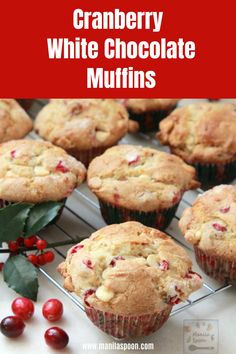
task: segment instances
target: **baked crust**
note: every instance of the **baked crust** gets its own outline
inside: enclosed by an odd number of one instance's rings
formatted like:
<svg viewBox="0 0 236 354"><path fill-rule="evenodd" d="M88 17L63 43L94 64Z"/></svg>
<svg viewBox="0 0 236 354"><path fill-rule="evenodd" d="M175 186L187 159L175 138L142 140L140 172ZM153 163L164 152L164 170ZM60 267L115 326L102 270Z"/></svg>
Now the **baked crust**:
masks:
<svg viewBox="0 0 236 354"><path fill-rule="evenodd" d="M160 99L128 99L124 100L125 107L130 111L137 114L153 111L160 110L168 110L176 106L179 100L177 99L162 99L158 98Z"/></svg>
<svg viewBox="0 0 236 354"><path fill-rule="evenodd" d="M192 207L185 209L179 223L180 228L185 237L188 242L206 252L207 254L221 257L226 260L236 261L236 221L235 217L236 213L236 186L230 185L220 185L206 192L195 200Z"/></svg>
<svg viewBox="0 0 236 354"><path fill-rule="evenodd" d="M91 190L100 199L108 203L118 205L125 208L147 212L165 208L170 208L180 200L184 191L196 188L200 185L195 178L195 168L186 164L179 157L153 149L134 145L119 145L109 149L102 155L94 159L91 163L88 169L88 185Z"/></svg>
<svg viewBox="0 0 236 354"><path fill-rule="evenodd" d="M20 139L27 135L32 129L33 125L32 121L28 115L20 105L13 99L0 99L0 143L15 139Z"/></svg>
<svg viewBox="0 0 236 354"><path fill-rule="evenodd" d="M89 150L93 148L111 146L117 143L128 131L128 114L125 108L119 103L111 99L53 99L41 110L36 118L35 125L35 131L43 138L67 150L75 149L82 150Z"/></svg>
<svg viewBox="0 0 236 354"><path fill-rule="evenodd" d="M73 291L84 300L86 306L92 306L97 309L114 313L129 315L147 314L167 308L174 299L185 300L190 293L201 287L202 281L196 273L191 273L192 262L185 251L166 235L158 230L147 227L137 222L128 222L121 224L107 226L92 234L90 238L84 240L69 250L65 262L59 265L58 270L65 279L64 287L70 291ZM90 296L85 295L90 293Z"/></svg>
<svg viewBox="0 0 236 354"><path fill-rule="evenodd" d="M163 145L169 145L173 153L181 157L188 163L208 163L219 164L231 162L236 159L236 105L226 103L207 103L203 102L175 109L168 117L161 121L160 126L160 132L156 135Z"/></svg>
<svg viewBox="0 0 236 354"><path fill-rule="evenodd" d="M85 166L74 158L70 156L62 149L54 146L50 143L41 141L25 140L14 140L0 145L0 199L15 202L21 202L38 203L46 201L58 201L65 198L72 193L73 189L83 182L86 174Z"/></svg>

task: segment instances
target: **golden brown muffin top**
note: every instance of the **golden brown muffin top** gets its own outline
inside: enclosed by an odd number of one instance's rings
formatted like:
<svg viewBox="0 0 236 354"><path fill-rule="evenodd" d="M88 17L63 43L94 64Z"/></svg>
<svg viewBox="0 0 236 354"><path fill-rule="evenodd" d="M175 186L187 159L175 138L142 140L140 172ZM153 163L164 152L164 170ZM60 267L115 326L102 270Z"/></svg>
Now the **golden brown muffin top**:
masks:
<svg viewBox="0 0 236 354"><path fill-rule="evenodd" d="M13 99L0 99L0 143L15 139L20 139L27 135L32 129L33 125L31 119L21 106Z"/></svg>
<svg viewBox="0 0 236 354"><path fill-rule="evenodd" d="M93 148L113 145L123 137L128 131L128 114L125 108L119 103L111 99L52 99L39 113L35 122L35 131L43 138L67 150L76 148L80 150L88 150Z"/></svg>
<svg viewBox="0 0 236 354"><path fill-rule="evenodd" d="M62 149L54 146L50 143L41 141L25 140L15 140L0 145L0 199L15 202L21 202L38 203L46 201L58 201L63 199L72 193L73 189L79 185L84 180L86 172L85 167L78 161L74 158L70 156Z"/></svg>
<svg viewBox="0 0 236 354"><path fill-rule="evenodd" d="M236 191L236 186L230 185L221 185L213 188L197 198L192 207L185 210L180 220L179 224L180 228L188 242L206 252L213 255L219 256L227 260L236 261Z"/></svg>
<svg viewBox="0 0 236 354"><path fill-rule="evenodd" d="M133 210L137 210L146 212L171 207L179 202L184 191L198 187L199 185L195 178L195 169L183 162L183 160L173 155L153 149L134 145L119 145L109 149L102 155L94 159L91 163L88 169L88 187L95 193L97 197L107 202L115 205Z"/></svg>
<svg viewBox="0 0 236 354"><path fill-rule="evenodd" d="M190 105L175 109L171 114L160 123L160 132L156 135L162 143L170 146L172 152L180 156L186 161L190 163L198 162L203 163L225 163L236 159L236 105L226 103L206 103L204 102Z"/></svg>
<svg viewBox="0 0 236 354"><path fill-rule="evenodd" d="M69 250L65 261L59 267L59 271L65 279L64 285L69 291L73 291L82 298L86 306L92 306L97 309L119 314L132 315L149 314L153 312L163 310L169 306L184 300L194 291L200 288L202 284L200 276L191 271L192 263L185 251L166 235L158 230L147 227L137 222L127 222L122 224L107 226L92 234L90 238L84 240Z"/></svg>

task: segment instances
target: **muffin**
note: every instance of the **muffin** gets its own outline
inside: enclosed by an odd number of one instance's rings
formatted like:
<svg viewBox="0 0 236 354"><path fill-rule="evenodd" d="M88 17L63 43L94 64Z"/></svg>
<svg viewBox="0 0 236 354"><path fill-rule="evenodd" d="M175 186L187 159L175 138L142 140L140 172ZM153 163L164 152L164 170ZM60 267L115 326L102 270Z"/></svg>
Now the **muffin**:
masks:
<svg viewBox="0 0 236 354"><path fill-rule="evenodd" d="M13 99L0 99L0 143L6 142L10 140L16 139L20 139L27 135L31 131L33 126L32 122L30 118L20 105Z"/></svg>
<svg viewBox="0 0 236 354"><path fill-rule="evenodd" d="M140 131L144 132L157 131L159 127L159 122L169 114L176 106L179 100L177 99L124 99L123 102L129 113L131 119L136 121L139 123Z"/></svg>
<svg viewBox="0 0 236 354"><path fill-rule="evenodd" d="M190 259L184 250L162 232L145 226L136 222L128 222L122 224L107 226L92 234L90 238L84 240L69 250L65 262L59 265L58 270L65 279L64 287L68 290L77 294L83 301L87 315L94 324L108 334L116 338L124 338L147 335L159 329L168 318L173 306L181 301L185 301L192 292L200 288L202 284L201 277L191 270L192 264Z"/></svg>
<svg viewBox="0 0 236 354"><path fill-rule="evenodd" d="M204 187L207 188L222 183L226 183L233 180L236 176L236 106L228 103L211 103L202 103L194 104L176 109L166 118L160 123L160 131L157 135L162 144L169 145L172 153L176 154L195 167L197 171L198 177Z"/></svg>
<svg viewBox="0 0 236 354"><path fill-rule="evenodd" d="M194 246L195 253L197 262L207 275L221 281L231 281L236 279L236 221L235 217L236 213L236 186L221 185L213 188L197 198L192 207L186 209L179 223L180 228L188 242Z"/></svg>
<svg viewBox="0 0 236 354"><path fill-rule="evenodd" d="M125 135L128 130L128 114L125 108L119 103L111 99L52 99L39 113L35 122L35 131L43 138L62 148L82 162L87 166L94 157L103 153L107 148L117 144L118 141Z"/></svg>
<svg viewBox="0 0 236 354"><path fill-rule="evenodd" d="M65 202L65 200L73 191L77 186L81 184L85 177L86 171L84 165L69 155L62 149L54 146L50 143L41 141L25 140L14 140L0 145L0 207L4 207L9 204L21 202L35 204L51 201L58 201Z"/></svg>
<svg viewBox="0 0 236 354"><path fill-rule="evenodd" d="M185 163L179 158L173 155L153 149L140 146L124 145L120 145L109 149L102 155L94 159L89 166L88 171L88 185L91 190L98 198L104 220L109 224L133 220L139 221L148 226L164 229L168 226L174 216L183 194L186 190L193 189L200 185L195 179L195 169Z"/></svg>

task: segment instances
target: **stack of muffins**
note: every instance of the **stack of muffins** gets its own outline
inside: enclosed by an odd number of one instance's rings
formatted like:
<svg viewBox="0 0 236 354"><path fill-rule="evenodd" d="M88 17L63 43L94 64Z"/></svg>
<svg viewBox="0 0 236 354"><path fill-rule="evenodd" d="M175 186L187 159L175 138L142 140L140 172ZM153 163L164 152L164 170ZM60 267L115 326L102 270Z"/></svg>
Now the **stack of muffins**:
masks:
<svg viewBox="0 0 236 354"><path fill-rule="evenodd" d="M58 268L65 280L64 285L67 290L74 292L82 299L87 315L96 326L117 339L150 334L160 328L168 318L173 306L186 299L193 292L202 286L201 276L192 271L192 263L186 252L169 237L159 230L165 230L171 222L185 191L198 188L202 184L204 188L231 181L236 175L236 110L234 104L202 103L175 109L178 99L131 99L121 102L109 99L53 99L39 113L35 122L35 131L44 141L19 140L31 130L32 124L30 119L14 100L1 100L0 113L3 117L3 131L0 148L0 195L2 205L18 202L40 203L46 201L62 201L85 179L86 171L84 165L88 167L87 182L90 189L98 198L102 215L107 224L113 224L99 230L69 250L65 261ZM236 247L234 229L234 217L236 209L236 187L223 185L216 187L197 199L191 208L185 211L180 221L180 227L187 241L194 246L197 262L209 276L222 281L234 280L236 276ZM117 145L127 132L136 129L135 123L128 118L138 122L141 131L159 131L157 136L161 143L170 147L172 154L136 145ZM21 129L14 128L14 124L19 125L21 119ZM14 194L10 187L14 184Z"/></svg>

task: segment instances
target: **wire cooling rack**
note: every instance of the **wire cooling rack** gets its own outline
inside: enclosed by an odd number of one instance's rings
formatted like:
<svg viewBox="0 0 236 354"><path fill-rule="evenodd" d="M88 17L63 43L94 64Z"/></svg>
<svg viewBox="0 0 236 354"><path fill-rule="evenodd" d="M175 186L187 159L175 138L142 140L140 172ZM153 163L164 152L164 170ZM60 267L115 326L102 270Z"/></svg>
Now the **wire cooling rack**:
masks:
<svg viewBox="0 0 236 354"><path fill-rule="evenodd" d="M96 199L91 193L85 184L78 189L77 188L67 202L60 220L55 224L40 233L46 239L51 240L55 238L59 241L66 241L70 240L76 243L87 237L93 232L99 228L105 226L105 224L100 214L99 206ZM194 200L203 191L199 190L185 193L174 218L170 226L164 231L169 235L178 243L185 248L187 252L190 256L193 262L193 269L202 275L204 281L203 288L192 294L188 300L175 306L172 311L171 316L175 315L189 308L194 305L199 303L231 287L231 284L222 284L211 279L203 273L196 263L193 250L185 241L178 228L178 221L184 209L190 206ZM84 311L84 307L80 299L75 294L71 293L64 289L62 283L63 281L54 268L45 266L44 268L39 268L39 270L47 279L73 302L80 310ZM122 140L121 143L140 144L147 146L151 146L162 150L166 150L166 148L161 147L153 135L137 134L134 136L129 136ZM46 100L34 100L33 104L28 111L33 119L39 110L45 105ZM65 259L68 247L65 246L54 249L56 253L56 261L60 262ZM29 138L38 138L33 132ZM184 99L181 103L185 104Z"/></svg>

